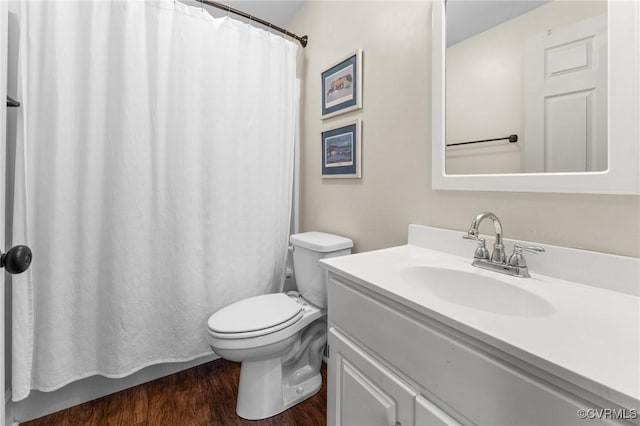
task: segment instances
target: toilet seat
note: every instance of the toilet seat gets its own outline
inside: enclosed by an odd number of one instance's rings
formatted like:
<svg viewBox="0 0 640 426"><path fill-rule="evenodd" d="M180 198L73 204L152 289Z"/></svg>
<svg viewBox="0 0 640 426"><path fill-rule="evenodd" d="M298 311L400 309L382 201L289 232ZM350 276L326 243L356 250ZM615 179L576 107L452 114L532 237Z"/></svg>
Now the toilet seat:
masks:
<svg viewBox="0 0 640 426"><path fill-rule="evenodd" d="M283 293L277 293L252 297L239 301L228 306L211 315L208 321L208 328L211 336L226 339L243 339L266 335L283 329L299 321L303 314L303 306L290 297Z"/></svg>

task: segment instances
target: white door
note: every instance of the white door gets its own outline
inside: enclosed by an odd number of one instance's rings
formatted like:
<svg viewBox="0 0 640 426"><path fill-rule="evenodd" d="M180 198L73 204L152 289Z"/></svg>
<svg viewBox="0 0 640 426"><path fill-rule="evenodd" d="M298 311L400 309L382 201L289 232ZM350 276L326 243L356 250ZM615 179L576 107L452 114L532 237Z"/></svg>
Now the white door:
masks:
<svg viewBox="0 0 640 426"><path fill-rule="evenodd" d="M6 107L7 83L8 36L8 13L7 2L0 1L0 109L0 249L4 249L5 233L5 185L6 145L6 123L7 111ZM1 404L0 413L0 424L4 424L5 420L6 405L5 396L5 365L4 358L5 354L4 335L5 320L4 307L4 270L0 270L0 400Z"/></svg>
<svg viewBox="0 0 640 426"><path fill-rule="evenodd" d="M414 401L417 393L339 332L331 327L328 340L330 351L328 379L328 402L327 425L346 426L358 425L377 426L414 425Z"/></svg>
<svg viewBox="0 0 640 426"><path fill-rule="evenodd" d="M603 171L607 169L607 19L605 14L527 38L525 45L525 138L523 142L524 154L524 171L530 173Z"/></svg>

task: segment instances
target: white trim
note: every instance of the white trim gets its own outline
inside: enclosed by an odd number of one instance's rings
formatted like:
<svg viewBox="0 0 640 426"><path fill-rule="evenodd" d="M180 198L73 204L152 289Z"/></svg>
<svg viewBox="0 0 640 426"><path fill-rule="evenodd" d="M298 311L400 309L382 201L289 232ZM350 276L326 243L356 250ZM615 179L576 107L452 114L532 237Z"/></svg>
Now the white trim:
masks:
<svg viewBox="0 0 640 426"><path fill-rule="evenodd" d="M11 400L12 393L11 389L5 389L5 406L4 425L18 425L18 421L15 421L14 412L14 406Z"/></svg>
<svg viewBox="0 0 640 426"><path fill-rule="evenodd" d="M2 152L0 164L0 241L2 241L0 248L4 248L5 238L5 214L6 207L5 203L6 185L6 127L7 111L5 98L7 94L7 76L9 25L8 20L8 6L7 2L0 2L0 100L3 104L0 108L0 152ZM5 280L4 271L0 271L1 276L0 279L0 400L5 400L6 396L5 383L6 378L5 363L6 350L5 339ZM5 416L10 414L6 401L0 409L0 419L5 422Z"/></svg>
<svg viewBox="0 0 640 426"><path fill-rule="evenodd" d="M640 194L640 132L638 120L640 113L640 83L637 78L640 73L640 2L627 0L612 1L608 3L609 59L609 169L603 172L579 173L505 174L470 175L446 175L445 168L444 130L445 126L445 21L444 0L434 0L432 10L432 189L449 190L506 191L611 194Z"/></svg>

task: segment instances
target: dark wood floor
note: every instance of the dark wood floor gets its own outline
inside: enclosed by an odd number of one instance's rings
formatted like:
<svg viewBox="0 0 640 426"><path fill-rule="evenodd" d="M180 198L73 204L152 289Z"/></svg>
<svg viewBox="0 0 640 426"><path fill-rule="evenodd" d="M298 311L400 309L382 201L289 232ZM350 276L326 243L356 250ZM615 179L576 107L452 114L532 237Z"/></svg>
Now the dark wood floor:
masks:
<svg viewBox="0 0 640 426"><path fill-rule="evenodd" d="M326 424L326 365L322 366L323 383L321 391L311 398L279 415L261 421L249 421L239 418L235 412L240 364L221 359L123 391L22 424L28 426L86 425L135 426L245 425L310 426Z"/></svg>

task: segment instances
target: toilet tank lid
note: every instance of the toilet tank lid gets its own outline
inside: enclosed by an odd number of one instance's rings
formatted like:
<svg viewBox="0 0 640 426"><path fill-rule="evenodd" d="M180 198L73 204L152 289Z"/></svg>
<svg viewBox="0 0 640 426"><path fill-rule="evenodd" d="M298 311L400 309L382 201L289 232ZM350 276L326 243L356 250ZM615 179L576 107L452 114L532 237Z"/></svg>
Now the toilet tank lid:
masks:
<svg viewBox="0 0 640 426"><path fill-rule="evenodd" d="M319 252L331 252L345 249L353 247L353 240L337 235L314 231L295 234L290 236L290 241L293 245Z"/></svg>

